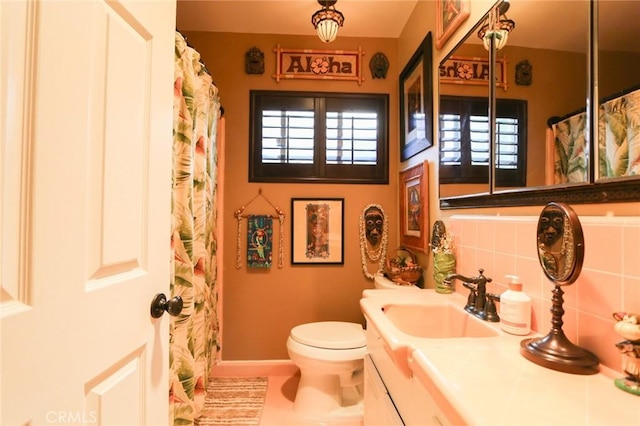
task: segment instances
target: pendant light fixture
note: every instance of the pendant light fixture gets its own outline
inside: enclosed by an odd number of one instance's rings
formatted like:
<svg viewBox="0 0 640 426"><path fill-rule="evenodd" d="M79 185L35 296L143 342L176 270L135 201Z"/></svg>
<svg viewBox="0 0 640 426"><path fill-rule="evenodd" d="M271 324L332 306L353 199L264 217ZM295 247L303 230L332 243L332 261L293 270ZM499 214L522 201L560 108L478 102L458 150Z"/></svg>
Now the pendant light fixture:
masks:
<svg viewBox="0 0 640 426"><path fill-rule="evenodd" d="M509 33L515 28L515 23L512 19L507 19L506 14L510 6L509 2L505 0L498 6L492 9L489 13L488 21L478 32L478 37L482 40L486 50L490 50L490 41L493 37L496 50L499 50L506 45Z"/></svg>
<svg viewBox="0 0 640 426"><path fill-rule="evenodd" d="M311 21L320 39L326 43L330 43L336 39L339 27L343 26L344 20L344 15L333 7L338 0L318 0L318 3L323 7L312 15Z"/></svg>

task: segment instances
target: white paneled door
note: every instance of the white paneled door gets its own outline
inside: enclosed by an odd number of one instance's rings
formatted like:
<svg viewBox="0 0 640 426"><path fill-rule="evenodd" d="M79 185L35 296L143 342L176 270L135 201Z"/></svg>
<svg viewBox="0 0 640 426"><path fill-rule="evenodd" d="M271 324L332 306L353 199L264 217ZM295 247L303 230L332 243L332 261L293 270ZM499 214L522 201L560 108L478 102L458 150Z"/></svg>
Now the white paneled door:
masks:
<svg viewBox="0 0 640 426"><path fill-rule="evenodd" d="M0 0L0 119L1 148L0 153L0 276L1 378L0 425L166 425L168 421L168 314L154 320L150 314L150 303L156 293L169 293L173 67L176 0Z"/></svg>

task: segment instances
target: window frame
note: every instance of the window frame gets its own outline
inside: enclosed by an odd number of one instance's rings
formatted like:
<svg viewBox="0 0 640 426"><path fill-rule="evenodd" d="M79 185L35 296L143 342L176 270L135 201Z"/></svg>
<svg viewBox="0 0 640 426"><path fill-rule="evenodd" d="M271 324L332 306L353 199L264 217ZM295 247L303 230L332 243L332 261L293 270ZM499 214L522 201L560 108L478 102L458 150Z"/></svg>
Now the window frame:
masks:
<svg viewBox="0 0 640 426"><path fill-rule="evenodd" d="M496 99L496 117L518 118L518 128L523 130L518 133L518 152L517 167L513 169L495 169L495 179L496 187L521 187L526 186L527 140L527 101L515 99ZM439 155L439 178L441 184L467 184L488 183L489 175L488 165L471 165L470 160L470 150L469 141L464 141L464 135L462 144L461 153L464 164L460 165L441 165L441 155ZM441 95L439 115L451 112L451 108L446 107L446 103L454 103L465 110L467 114L460 113L463 130L467 126L471 115L483 111L488 118L489 114L487 97L475 97L448 95ZM438 138L441 150L442 135L440 133ZM439 132L443 131L439 123Z"/></svg>
<svg viewBox="0 0 640 426"><path fill-rule="evenodd" d="M389 94L280 91L250 90L250 114L249 163L249 182L298 183L342 183L365 184L389 184ZM346 111L353 110L353 105L363 105L378 113L377 120L376 165L332 164L326 162L326 119L327 103L335 105L344 105L341 110ZM314 160L312 164L262 163L262 111L273 107L290 108L297 105L314 111Z"/></svg>

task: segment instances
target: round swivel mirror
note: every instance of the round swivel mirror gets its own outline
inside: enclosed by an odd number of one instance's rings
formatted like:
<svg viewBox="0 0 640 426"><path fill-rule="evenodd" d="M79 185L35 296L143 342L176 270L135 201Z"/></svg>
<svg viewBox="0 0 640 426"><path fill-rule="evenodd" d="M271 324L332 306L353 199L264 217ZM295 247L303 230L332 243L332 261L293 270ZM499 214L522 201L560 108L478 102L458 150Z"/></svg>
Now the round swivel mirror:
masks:
<svg viewBox="0 0 640 426"><path fill-rule="evenodd" d="M539 261L546 276L557 285L565 285L572 284L578 277L581 271L584 255L584 243L582 229L578 218L574 211L564 204L551 202L540 213L537 230L537 244Z"/></svg>
<svg viewBox="0 0 640 426"><path fill-rule="evenodd" d="M599 361L596 355L570 342L562 330L563 320L563 293L562 286L574 283L581 272L585 248L582 229L578 217L568 205L552 202L547 205L540 214L537 229L537 245L539 260L545 274L554 284L552 300L552 329L545 337L525 339L521 343L521 354L530 361L545 367L560 371L577 374L593 374L598 372Z"/></svg>

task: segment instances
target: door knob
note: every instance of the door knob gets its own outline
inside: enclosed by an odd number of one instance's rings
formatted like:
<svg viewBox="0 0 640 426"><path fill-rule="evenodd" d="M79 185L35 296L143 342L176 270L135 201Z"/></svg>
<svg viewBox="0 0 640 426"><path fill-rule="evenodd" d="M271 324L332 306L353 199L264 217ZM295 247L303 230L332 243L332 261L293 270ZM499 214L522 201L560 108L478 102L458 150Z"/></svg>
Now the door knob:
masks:
<svg viewBox="0 0 640 426"><path fill-rule="evenodd" d="M154 297L151 303L151 307L150 311L153 318L160 318L163 314L166 310L171 316L177 316L181 312L183 305L183 301L180 296L176 296L168 300L164 293L157 293Z"/></svg>

